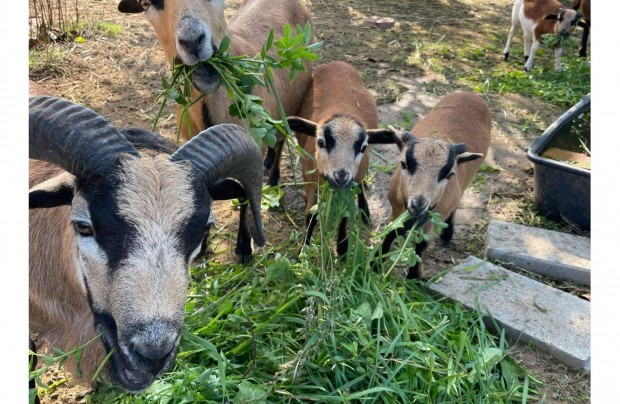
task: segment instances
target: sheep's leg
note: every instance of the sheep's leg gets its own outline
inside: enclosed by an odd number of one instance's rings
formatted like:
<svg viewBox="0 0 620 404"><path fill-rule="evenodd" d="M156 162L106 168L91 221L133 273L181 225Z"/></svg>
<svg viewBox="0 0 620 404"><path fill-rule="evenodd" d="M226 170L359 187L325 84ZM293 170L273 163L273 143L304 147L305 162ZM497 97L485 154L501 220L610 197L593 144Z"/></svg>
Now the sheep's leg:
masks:
<svg viewBox="0 0 620 404"><path fill-rule="evenodd" d="M507 40L506 45L503 51L503 59L507 61L509 57L510 48L516 31L517 24L519 23L517 3L513 5L511 25Z"/></svg>
<svg viewBox="0 0 620 404"><path fill-rule="evenodd" d="M248 225L248 206L247 199L243 198L239 198L239 202L241 203L240 210L239 228L238 231L235 252L240 263L246 263L250 261L252 253L251 238L250 231Z"/></svg>
<svg viewBox="0 0 620 404"><path fill-rule="evenodd" d="M514 37L518 20L515 20L514 17L513 18L510 30L508 36L507 40L506 45L503 51L503 58L506 62L509 58L510 49Z"/></svg>
<svg viewBox="0 0 620 404"><path fill-rule="evenodd" d="M411 220L404 223L403 227L394 230L387 234L384 239L382 243L381 250L381 261L375 260L373 265L373 269L375 272L379 272L382 263L385 259L390 250L391 246L393 242L397 236L406 236L407 232L413 227L414 221Z"/></svg>
<svg viewBox="0 0 620 404"><path fill-rule="evenodd" d="M417 262L415 265L409 268L407 276L407 279L421 279L424 271L424 267L422 262ZM429 242L423 241L415 246L416 254L421 258L422 254L427 247Z"/></svg>
<svg viewBox="0 0 620 404"><path fill-rule="evenodd" d="M533 37L532 33L528 33L524 31L524 60L527 61L531 53L531 49L533 38Z"/></svg>
<svg viewBox="0 0 620 404"><path fill-rule="evenodd" d="M251 240L251 235L247 218L248 217L247 210L248 206L246 193L243 187L237 182L230 179L226 179L209 186L209 192L213 200L225 200L238 199L240 203L240 213L239 226L235 251L239 261L246 264L251 258L252 251ZM207 225L207 229L201 250L203 255L207 248L207 237L210 229Z"/></svg>
<svg viewBox="0 0 620 404"><path fill-rule="evenodd" d="M531 71L535 55L540 46L540 42L534 38L532 41L532 43L529 56L525 64L524 69L527 73Z"/></svg>
<svg viewBox="0 0 620 404"><path fill-rule="evenodd" d="M264 164L267 169L268 159L271 158L269 169L269 175L267 185L272 186L278 185L280 177L280 165L282 152L284 144L284 141L278 141L274 149L268 148L267 156Z"/></svg>
<svg viewBox="0 0 620 404"><path fill-rule="evenodd" d="M32 372L36 370L38 359L37 361L36 350L36 345L32 339L29 340L30 350L35 354L30 354L29 356L29 360L30 366L29 371ZM37 394L36 393L36 384L35 379L33 379L29 381L29 389L34 389L35 391L35 397L34 402L35 404L39 404L40 400Z"/></svg>
<svg viewBox="0 0 620 404"><path fill-rule="evenodd" d="M561 61L561 57L563 52L563 48L562 47L558 47L554 49L555 61L556 61L555 66L556 73L557 72L561 72L562 70Z"/></svg>
<svg viewBox="0 0 620 404"><path fill-rule="evenodd" d="M587 48L587 44L589 33L589 26L584 26L583 31L581 42L581 45L579 49L579 56L581 57L585 57L586 55Z"/></svg>
<svg viewBox="0 0 620 404"><path fill-rule="evenodd" d="M348 218L344 217L341 221L339 226L337 240L337 251L338 255L342 257L347 252L348 248L348 233L347 229L348 223Z"/></svg>
<svg viewBox="0 0 620 404"><path fill-rule="evenodd" d="M454 230L454 220L455 212L457 211L453 211L450 215L445 222L448 226L441 231L440 237L443 246L447 246L451 240L453 236Z"/></svg>
<svg viewBox="0 0 620 404"><path fill-rule="evenodd" d="M306 227L306 232L304 238L303 245L309 245L314 228L316 226L317 220L317 216L318 215L309 213L310 214L307 214L305 219Z"/></svg>
<svg viewBox="0 0 620 404"><path fill-rule="evenodd" d="M362 220L365 225L366 223L366 225L370 223L370 213L369 208L365 194L365 187L363 181L361 185L360 184L361 192L357 195L358 203L358 207L361 213Z"/></svg>

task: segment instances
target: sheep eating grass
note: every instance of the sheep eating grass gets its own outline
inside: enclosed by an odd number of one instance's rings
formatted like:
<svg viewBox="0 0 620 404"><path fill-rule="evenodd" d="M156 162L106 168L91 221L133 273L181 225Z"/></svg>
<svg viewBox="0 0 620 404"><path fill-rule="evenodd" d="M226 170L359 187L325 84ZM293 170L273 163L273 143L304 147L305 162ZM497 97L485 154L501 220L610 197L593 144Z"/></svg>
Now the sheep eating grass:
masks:
<svg viewBox="0 0 620 404"><path fill-rule="evenodd" d="M491 113L485 101L478 94L465 92L454 92L444 96L428 115L419 121L410 132L397 133L393 131L387 138L382 134L370 138L369 143L396 143L400 151L400 159L389 184L388 197L392 208L391 219L395 221L406 209L412 218L402 227L387 234L382 244L382 255L386 256L395 238L408 232L416 221L426 234L432 234L432 223L428 219L430 210L439 213L448 226L443 230L440 236L443 243L448 243L452 238L454 230L454 217L463 194L482 164L489 148L491 127ZM421 278L423 274L423 264L418 262L408 269L407 279ZM425 239L416 246L416 253L420 258L428 243Z"/></svg>
<svg viewBox="0 0 620 404"><path fill-rule="evenodd" d="M580 21L581 13L571 9L566 9L558 0L515 0L512 12L511 26L503 53L504 60L508 60L512 41L516 31L516 27L520 23L523 34L525 63L524 70L529 73L532 68L535 55L541 44L543 34L553 34L565 39L573 33L576 26L585 26L584 22ZM559 40L554 44L555 64L555 71L562 71L561 58L563 49Z"/></svg>

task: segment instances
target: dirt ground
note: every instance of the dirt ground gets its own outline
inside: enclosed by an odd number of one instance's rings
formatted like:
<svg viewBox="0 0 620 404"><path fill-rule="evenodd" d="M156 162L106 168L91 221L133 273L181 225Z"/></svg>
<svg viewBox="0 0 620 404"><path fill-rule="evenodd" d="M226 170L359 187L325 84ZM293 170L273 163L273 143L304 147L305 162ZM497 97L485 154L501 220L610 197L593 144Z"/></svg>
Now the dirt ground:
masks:
<svg viewBox="0 0 620 404"><path fill-rule="evenodd" d="M402 2L379 0L354 0L332 1L312 0L307 3L313 14L316 39L325 42L319 51L320 63L343 59L355 66L376 98L382 123L408 129L431 109L443 94L460 89L453 77L443 75L415 57L420 41L432 41L457 44L461 41L482 41L489 32L508 31L511 0L424 0L413 2ZM90 23L106 21L118 24L123 30L118 36L105 35L93 28L84 35L85 42L72 42L55 45L62 55L47 68L30 71L30 78L48 93L66 98L94 109L120 127L132 126L151 129L151 120L158 107L155 98L161 88L161 77L170 77L170 69L151 26L143 16L122 14L116 11L116 0L81 0L79 13ZM449 247L431 246L424 257L428 277L469 255L483 256L487 225L491 219L531 225L548 225L533 212L533 170L525 152L529 143L563 112L560 108L533 99L512 94L486 96L493 115L492 145L485 162L486 169L478 176L466 194L458 211L453 241ZM589 402L589 376L569 371L552 358L533 348L516 345L513 354L543 384L540 388L546 395L546 402ZM387 223L390 211L386 198L386 189L391 174L380 171L376 167L395 163L395 149L392 145L375 148L371 158L369 199L373 230L379 230ZM268 245L277 245L295 227L301 230L304 201L302 187L287 186L283 203L292 220L281 210L268 211L265 220ZM61 388L43 402L85 402L83 389ZM167 106L156 131L173 139L176 131L173 106ZM236 225L236 218L229 203L217 205L215 214L219 226ZM363 19L373 15L395 18L395 27L385 30L364 26ZM296 158L287 155L284 159L283 183L301 179L293 167ZM494 51L484 53L491 63L501 63L502 43L497 42ZM565 290L589 299L589 290L565 285ZM230 242L225 237L210 247L216 250L231 248ZM560 230L589 236L589 232L559 224ZM229 17L240 6L241 0L227 1ZM50 374L50 379L57 380L59 376Z"/></svg>

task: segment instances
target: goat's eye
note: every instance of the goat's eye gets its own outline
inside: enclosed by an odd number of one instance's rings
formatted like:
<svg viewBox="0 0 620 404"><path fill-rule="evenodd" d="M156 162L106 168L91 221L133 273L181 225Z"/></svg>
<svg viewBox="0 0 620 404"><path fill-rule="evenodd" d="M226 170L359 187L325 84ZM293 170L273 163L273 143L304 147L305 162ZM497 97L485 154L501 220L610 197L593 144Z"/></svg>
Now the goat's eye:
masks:
<svg viewBox="0 0 620 404"><path fill-rule="evenodd" d="M73 222L75 230L83 236L92 236L94 233L92 228L90 224L86 222L80 221L77 221Z"/></svg>
<svg viewBox="0 0 620 404"><path fill-rule="evenodd" d="M402 160L400 164L402 168L402 169L406 169L407 167L405 162L403 161Z"/></svg>
<svg viewBox="0 0 620 404"><path fill-rule="evenodd" d="M451 171L451 173L450 171L446 177L447 181L448 180L454 176L455 172L453 171Z"/></svg>
<svg viewBox="0 0 620 404"><path fill-rule="evenodd" d="M325 142L323 138L319 138L317 141L317 144L319 148L324 148L325 146Z"/></svg>
<svg viewBox="0 0 620 404"><path fill-rule="evenodd" d="M362 154L366 151L367 147L367 145L363 145L360 150L360 154L361 152Z"/></svg>
<svg viewBox="0 0 620 404"><path fill-rule="evenodd" d="M140 0L139 2L143 9L146 10L149 8L150 4L151 4L149 0Z"/></svg>

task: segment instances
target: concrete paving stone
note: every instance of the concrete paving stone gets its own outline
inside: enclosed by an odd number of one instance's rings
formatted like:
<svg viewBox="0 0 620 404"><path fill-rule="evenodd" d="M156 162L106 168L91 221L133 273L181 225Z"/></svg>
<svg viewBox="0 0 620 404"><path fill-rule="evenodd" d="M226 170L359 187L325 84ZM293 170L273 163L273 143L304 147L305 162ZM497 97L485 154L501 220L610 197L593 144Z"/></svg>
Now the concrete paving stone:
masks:
<svg viewBox="0 0 620 404"><path fill-rule="evenodd" d="M433 292L459 302L469 309L475 310L478 306L483 314L488 314L504 329L507 336L520 342L531 342L540 349L548 352L571 368L590 371L590 302L474 257L470 256L446 274L437 282L428 285ZM491 323L487 317L487 323L492 330Z"/></svg>
<svg viewBox="0 0 620 404"><path fill-rule="evenodd" d="M520 268L545 276L556 279L569 280L582 285L590 285L591 262L590 257L591 246L589 238L506 222L491 221L488 228L485 254L487 258L513 264Z"/></svg>

